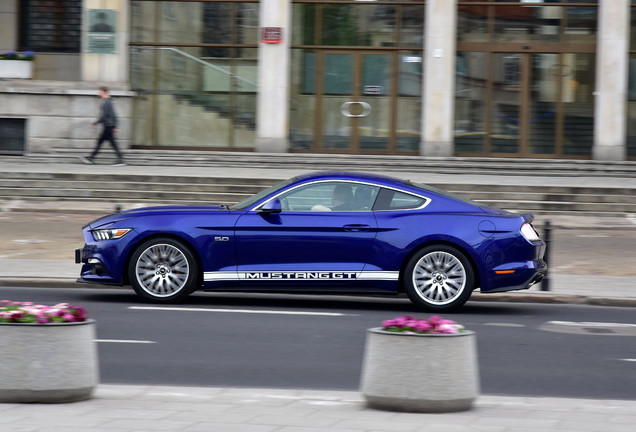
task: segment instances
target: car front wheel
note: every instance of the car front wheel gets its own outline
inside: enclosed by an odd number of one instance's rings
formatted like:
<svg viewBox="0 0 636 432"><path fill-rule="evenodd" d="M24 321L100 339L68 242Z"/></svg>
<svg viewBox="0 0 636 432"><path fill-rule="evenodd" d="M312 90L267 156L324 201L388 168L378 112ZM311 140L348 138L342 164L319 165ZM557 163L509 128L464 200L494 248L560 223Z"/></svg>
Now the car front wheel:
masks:
<svg viewBox="0 0 636 432"><path fill-rule="evenodd" d="M199 267L196 259L188 247L181 242L170 238L156 238L143 243L136 248L130 261L128 272L131 284L136 293L146 299L156 302L172 302L181 300L194 291L198 280Z"/></svg>
<svg viewBox="0 0 636 432"><path fill-rule="evenodd" d="M432 245L424 248L414 255L407 264L403 278L404 287L408 296L413 303L428 311L445 312L453 310L463 305L469 298L474 288L474 272L470 263L464 254L455 248L444 245Z"/></svg>

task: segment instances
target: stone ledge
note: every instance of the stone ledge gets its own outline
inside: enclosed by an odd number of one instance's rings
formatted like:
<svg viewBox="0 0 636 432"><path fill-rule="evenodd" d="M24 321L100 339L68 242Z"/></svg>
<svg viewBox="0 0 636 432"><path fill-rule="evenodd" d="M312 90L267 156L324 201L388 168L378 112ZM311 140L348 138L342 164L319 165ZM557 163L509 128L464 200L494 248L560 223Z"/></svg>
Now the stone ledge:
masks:
<svg viewBox="0 0 636 432"><path fill-rule="evenodd" d="M110 82L88 82L66 81L16 80L0 80L0 93L19 94L38 94L61 95L97 96L97 90L101 85L105 85L109 87L111 95L115 97L132 97L136 96L136 92L130 90L128 83Z"/></svg>

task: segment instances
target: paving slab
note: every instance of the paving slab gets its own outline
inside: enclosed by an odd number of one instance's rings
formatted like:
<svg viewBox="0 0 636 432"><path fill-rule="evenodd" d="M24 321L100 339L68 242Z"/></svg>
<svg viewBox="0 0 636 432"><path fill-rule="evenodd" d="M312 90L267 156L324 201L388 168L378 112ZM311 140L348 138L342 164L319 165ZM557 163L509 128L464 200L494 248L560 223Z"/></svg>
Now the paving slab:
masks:
<svg viewBox="0 0 636 432"><path fill-rule="evenodd" d="M3 427L9 430L48 432L156 431L203 432L251 431L284 432L346 431L353 432L440 432L472 432L553 431L600 432L617 431L631 432L636 421L636 401L514 397L491 395L480 395L471 410L457 413L431 414L400 413L367 408L361 393L352 391L317 391L297 389L174 387L154 386L99 385L91 400L67 404L0 404Z"/></svg>

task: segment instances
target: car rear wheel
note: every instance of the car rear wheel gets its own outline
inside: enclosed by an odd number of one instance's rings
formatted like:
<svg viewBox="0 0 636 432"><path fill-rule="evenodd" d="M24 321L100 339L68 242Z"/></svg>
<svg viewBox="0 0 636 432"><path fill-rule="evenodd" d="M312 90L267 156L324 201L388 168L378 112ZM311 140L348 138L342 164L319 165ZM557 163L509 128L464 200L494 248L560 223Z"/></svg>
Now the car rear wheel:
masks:
<svg viewBox="0 0 636 432"><path fill-rule="evenodd" d="M463 305L469 298L474 288L474 272L470 263L464 254L455 248L444 245L433 245L424 248L414 255L407 264L403 278L405 291L412 302L425 310L440 312L453 310Z"/></svg>
<svg viewBox="0 0 636 432"><path fill-rule="evenodd" d="M188 247L177 240L166 238L156 238L140 244L133 254L129 266L129 278L132 286L136 293L146 299L156 302L174 302L185 298L194 291L198 280L199 268L197 261Z"/></svg>

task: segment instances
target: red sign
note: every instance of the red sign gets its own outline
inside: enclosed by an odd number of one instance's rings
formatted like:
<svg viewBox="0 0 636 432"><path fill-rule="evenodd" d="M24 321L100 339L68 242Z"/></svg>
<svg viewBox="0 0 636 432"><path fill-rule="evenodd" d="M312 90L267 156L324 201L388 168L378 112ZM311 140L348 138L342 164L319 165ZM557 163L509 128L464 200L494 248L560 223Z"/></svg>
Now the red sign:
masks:
<svg viewBox="0 0 636 432"><path fill-rule="evenodd" d="M262 40L260 42L273 44L282 42L282 27L262 27L261 30Z"/></svg>

